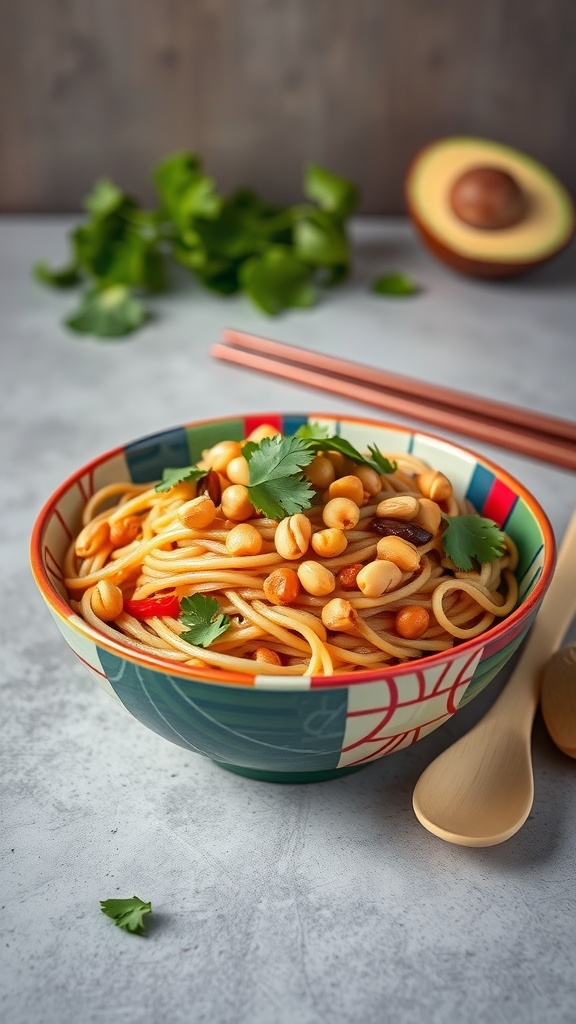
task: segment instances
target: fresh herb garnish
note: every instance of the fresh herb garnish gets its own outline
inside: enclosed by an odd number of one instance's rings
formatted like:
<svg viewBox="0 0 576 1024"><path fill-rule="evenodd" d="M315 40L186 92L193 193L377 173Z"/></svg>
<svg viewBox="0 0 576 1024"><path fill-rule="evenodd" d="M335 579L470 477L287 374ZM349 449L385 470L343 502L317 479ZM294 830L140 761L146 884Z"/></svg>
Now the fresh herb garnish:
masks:
<svg viewBox="0 0 576 1024"><path fill-rule="evenodd" d="M243 446L242 453L248 461L249 471L248 493L251 503L268 518L277 519L300 512L311 505L314 492L309 482L302 476L302 470L314 459L314 453L305 440L296 436L286 437L277 435L263 439L260 443L248 442Z"/></svg>
<svg viewBox="0 0 576 1024"><path fill-rule="evenodd" d="M444 552L461 571L469 571L473 569L473 559L482 564L490 563L504 553L506 544L506 536L491 519L474 514L455 516L443 516L446 523L442 538Z"/></svg>
<svg viewBox="0 0 576 1024"><path fill-rule="evenodd" d="M189 467L164 469L162 476L162 480L155 485L156 492L166 492L170 490L179 483L186 482L194 482L206 476L207 470L194 466L187 466Z"/></svg>
<svg viewBox="0 0 576 1024"><path fill-rule="evenodd" d="M373 283L371 289L375 294L387 296L410 296L418 293L419 289L409 276L400 272L393 272L388 274L379 276Z"/></svg>
<svg viewBox="0 0 576 1024"><path fill-rule="evenodd" d="M132 295L126 287L119 285L113 285L103 290L93 289L85 293L78 308L66 320L67 326L78 333L96 335L103 338L115 338L124 336L139 328L147 318L147 313L141 302Z"/></svg>
<svg viewBox="0 0 576 1024"><path fill-rule="evenodd" d="M144 915L152 912L151 902L146 903L135 896L127 899L112 899L99 902L103 913L113 919L116 926L133 933L145 934Z"/></svg>
<svg viewBox="0 0 576 1024"><path fill-rule="evenodd" d="M230 617L221 612L220 605L216 598L210 597L200 594L196 594L182 599L180 620L188 629L180 635L180 638L196 646L206 648L227 631L231 623Z"/></svg>
<svg viewBox="0 0 576 1024"><path fill-rule="evenodd" d="M364 456L347 440L338 436L327 436L326 428L318 424L305 424L297 430L295 436L303 438L315 454L321 451L335 451L345 456L355 463L368 466L376 470L376 472L389 474L395 472L398 464L389 460L381 453L377 445L367 445L371 457Z"/></svg>
<svg viewBox="0 0 576 1024"><path fill-rule="evenodd" d="M240 189L228 197L218 194L214 180L204 172L199 156L186 151L169 155L154 168L153 179L158 196L158 206L147 211L109 179L99 179L84 203L88 218L70 234L71 256L68 266L53 270L45 261L37 264L33 273L42 283L61 288L83 283L89 291L76 312L65 321L72 329L102 337L119 337L137 329L147 318L139 296L167 290L167 260L172 260L190 270L202 285L224 296L243 291L260 310L272 315L291 307L306 308L314 304L316 285L336 284L349 273L350 251L345 222L355 208L359 196L353 183L314 164L305 171L304 190L309 202L283 208L266 202L249 189ZM113 303L108 290L115 285L124 289L122 302L117 291ZM107 300L115 307L112 317Z"/></svg>

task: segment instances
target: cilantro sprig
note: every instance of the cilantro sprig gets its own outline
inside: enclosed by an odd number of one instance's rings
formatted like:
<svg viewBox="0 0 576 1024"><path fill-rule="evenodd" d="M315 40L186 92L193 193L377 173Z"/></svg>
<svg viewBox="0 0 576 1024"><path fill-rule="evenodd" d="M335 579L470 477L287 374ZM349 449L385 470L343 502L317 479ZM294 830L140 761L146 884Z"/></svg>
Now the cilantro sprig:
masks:
<svg viewBox="0 0 576 1024"><path fill-rule="evenodd" d="M311 505L314 492L309 481L304 478L302 471L314 458L314 452L307 441L296 436L285 437L278 434L272 437L264 438L260 443L248 442L243 446L242 452L248 462L249 472L248 492L250 500L256 509L271 519L279 519L302 511Z"/></svg>
<svg viewBox="0 0 576 1024"><path fill-rule="evenodd" d="M100 901L100 907L103 913L114 920L115 925L124 930L141 935L145 933L144 915L151 913L152 909L151 902L144 902L135 895L131 898L123 899L112 899Z"/></svg>
<svg viewBox="0 0 576 1024"><path fill-rule="evenodd" d="M506 546L506 536L491 519L474 514L443 517L446 525L442 535L442 541L444 552L462 572L473 570L475 560L481 564L490 563L503 554Z"/></svg>
<svg viewBox="0 0 576 1024"><path fill-rule="evenodd" d="M269 204L249 189L240 189L227 196L218 193L214 179L204 171L199 156L188 151L172 153L155 166L152 176L158 199L156 207L147 210L109 178L99 179L84 202L87 219L70 233L70 259L64 267L54 269L44 260L33 269L36 279L46 285L65 289L79 284L85 288L78 307L64 320L71 330L100 337L120 337L138 329L149 317L141 297L168 290L168 264L177 263L189 270L201 285L223 296L243 292L262 311L272 316L290 308L306 308L314 304L318 286L335 284L347 277L352 259L345 223L356 207L359 193L351 182L313 163L305 168L303 186L306 202L286 207Z"/></svg>
<svg viewBox="0 0 576 1024"><path fill-rule="evenodd" d="M167 492L180 483L185 482L194 482L205 476L208 470L193 466L178 468L168 468L163 470L162 479L155 486L156 492Z"/></svg>
<svg viewBox="0 0 576 1024"><path fill-rule="evenodd" d="M310 449L316 454L321 451L333 451L338 452L357 464L369 466L379 473L389 474L395 472L398 464L383 455L376 444L368 445L369 457L363 455L347 440L339 436L329 436L326 428L319 424L303 424L296 432L296 436L306 441Z"/></svg>
<svg viewBox="0 0 576 1024"><path fill-rule="evenodd" d="M227 631L231 623L230 617L221 611L218 599L200 594L196 594L182 599L180 621L187 627L187 631L180 634L180 638L193 645L205 648L209 646Z"/></svg>

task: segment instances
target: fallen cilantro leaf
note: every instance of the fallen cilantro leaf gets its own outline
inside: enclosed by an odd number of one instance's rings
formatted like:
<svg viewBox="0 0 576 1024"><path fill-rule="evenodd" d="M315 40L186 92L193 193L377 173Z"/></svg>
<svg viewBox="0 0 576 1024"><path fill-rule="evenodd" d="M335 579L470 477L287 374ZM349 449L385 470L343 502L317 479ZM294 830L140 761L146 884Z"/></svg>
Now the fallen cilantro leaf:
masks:
<svg viewBox="0 0 576 1024"><path fill-rule="evenodd" d="M219 603L216 598L196 594L182 599L180 620L189 630L180 634L180 638L196 646L205 648L209 646L220 636L227 631L231 623L230 617L221 612Z"/></svg>
<svg viewBox="0 0 576 1024"><path fill-rule="evenodd" d="M93 289L85 294L78 308L66 321L67 326L79 333L90 334L105 338L111 338L125 336L140 327L147 318L146 310L140 301L132 296L125 286L115 285L103 290Z"/></svg>
<svg viewBox="0 0 576 1024"><path fill-rule="evenodd" d="M270 315L275 315L290 307L308 308L314 305L315 299L311 268L294 254L287 246L272 245L261 255L251 257L242 265L239 278L242 286L255 305Z"/></svg>
<svg viewBox="0 0 576 1024"><path fill-rule="evenodd" d="M475 514L449 517L444 515L444 519L447 524L442 536L442 540L444 552L461 571L470 571L473 567L474 558L481 564L490 563L504 553L506 542L505 535L492 520Z"/></svg>
<svg viewBox="0 0 576 1024"><path fill-rule="evenodd" d="M76 265L74 264L55 270L50 267L48 263L44 261L37 262L33 269L34 277L40 282L58 288L66 288L74 286L80 282L81 276Z"/></svg>
<svg viewBox="0 0 576 1024"><path fill-rule="evenodd" d="M156 492L167 492L181 482L193 482L205 476L207 472L206 469L201 469L196 466L182 467L184 468L166 469L163 472L161 481L155 485Z"/></svg>
<svg viewBox="0 0 576 1024"><path fill-rule="evenodd" d="M242 451L248 462L249 470L249 480L248 491L250 500L256 509L271 519L281 519L310 507L314 493L309 482L302 476L302 470L314 459L314 453L305 440L295 436L287 437L277 436L262 439L258 444L250 442L244 445Z"/></svg>
<svg viewBox="0 0 576 1024"><path fill-rule="evenodd" d="M114 920L116 926L133 933L144 934L145 930L143 918L145 914L151 913L152 907L150 902L146 903L136 896L126 899L113 899L100 901L100 907L103 913Z"/></svg>
<svg viewBox="0 0 576 1024"><path fill-rule="evenodd" d="M393 296L407 296L416 294L419 290L415 283L405 274L400 272L394 272L380 276L373 282L371 290L378 295Z"/></svg>

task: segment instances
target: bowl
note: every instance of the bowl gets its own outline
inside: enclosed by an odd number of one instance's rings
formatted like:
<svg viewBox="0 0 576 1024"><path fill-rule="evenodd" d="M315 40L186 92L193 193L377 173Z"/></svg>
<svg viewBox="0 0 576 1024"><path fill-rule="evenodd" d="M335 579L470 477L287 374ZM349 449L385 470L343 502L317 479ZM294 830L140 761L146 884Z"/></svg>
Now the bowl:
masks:
<svg viewBox="0 0 576 1024"><path fill-rule="evenodd" d="M554 536L546 515L533 496L509 474L480 455L434 435L371 419L320 413L282 415L266 413L190 423L139 439L106 453L79 469L54 492L37 517L31 541L31 562L34 578L65 641L90 674L114 699L145 726L175 744L208 757L224 767L249 777L276 782L318 781L338 776L413 744L443 724L488 685L520 645L535 616L552 576L555 558ZM515 611L482 634L447 650L395 666L328 677L255 676L184 666L133 650L93 629L71 609L62 581L62 563L67 546L78 529L83 504L95 490L118 479L142 483L160 478L164 468L195 464L203 450L223 439L242 439L260 423L271 423L288 435L305 422L320 422L361 450L375 442L383 452L412 452L451 479L455 492L470 499L478 511L504 528L519 548L519 600Z"/></svg>

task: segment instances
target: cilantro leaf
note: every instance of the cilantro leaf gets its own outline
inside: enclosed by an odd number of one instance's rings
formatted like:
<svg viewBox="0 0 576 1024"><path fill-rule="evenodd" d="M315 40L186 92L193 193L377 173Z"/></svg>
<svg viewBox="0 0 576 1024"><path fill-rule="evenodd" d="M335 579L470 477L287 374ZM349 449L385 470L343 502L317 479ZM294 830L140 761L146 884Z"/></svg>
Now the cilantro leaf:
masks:
<svg viewBox="0 0 576 1024"><path fill-rule="evenodd" d="M346 179L331 172L316 164L309 164L305 169L304 191L307 196L317 202L322 209L332 214L337 218L343 220L353 212L358 202L358 191L355 185Z"/></svg>
<svg viewBox="0 0 576 1024"><path fill-rule="evenodd" d="M127 198L113 181L107 178L103 178L96 181L91 192L84 201L84 205L87 211L95 218L106 218L119 209L126 202Z"/></svg>
<svg viewBox="0 0 576 1024"><path fill-rule="evenodd" d="M156 492L167 492L181 482L193 482L206 476L207 470L194 466L179 468L172 468L164 469L161 481L155 485Z"/></svg>
<svg viewBox="0 0 576 1024"><path fill-rule="evenodd" d="M461 571L470 571L473 567L473 560L476 559L481 565L491 562L503 554L506 546L506 539L505 535L492 520L475 514L455 516L444 516L447 525L443 533L442 540L444 552Z"/></svg>
<svg viewBox="0 0 576 1024"><path fill-rule="evenodd" d="M287 246L272 245L260 255L254 256L245 261L240 270L240 283L254 304L268 314L274 315L290 307L308 308L312 306L315 300L311 268L294 254Z"/></svg>
<svg viewBox="0 0 576 1024"><path fill-rule="evenodd" d="M294 436L301 438L314 440L329 437L329 427L315 422L302 424L296 431Z"/></svg>
<svg viewBox="0 0 576 1024"><path fill-rule="evenodd" d="M400 272L393 272L380 276L373 282L371 289L375 294L389 296L407 296L416 294L419 290L415 283L405 274Z"/></svg>
<svg viewBox="0 0 576 1024"><path fill-rule="evenodd" d="M188 627L187 631L180 634L180 638L196 646L205 648L209 646L220 636L227 631L231 623L230 617L221 612L219 603L216 598L210 597L200 594L196 594L182 599L180 621Z"/></svg>
<svg viewBox="0 0 576 1024"><path fill-rule="evenodd" d="M113 919L116 926L133 933L145 934L144 915L152 912L152 906L150 902L146 903L135 896L127 899L113 899L100 901L100 907L103 913Z"/></svg>
<svg viewBox="0 0 576 1024"><path fill-rule="evenodd" d="M140 327L147 318L146 310L140 301L132 296L125 286L115 285L102 290L95 288L85 294L78 308L66 321L67 326L78 333L91 334L104 338L111 338L125 336Z"/></svg>
<svg viewBox="0 0 576 1024"><path fill-rule="evenodd" d="M377 471L382 474L391 474L397 471L398 464L395 460L391 461L381 452L376 444L367 446L372 458L377 467Z"/></svg>
<svg viewBox="0 0 576 1024"><path fill-rule="evenodd" d="M309 482L302 476L302 469L312 461L314 454L305 440L296 436L286 437L275 435L258 443L250 442L244 445L242 450L249 467L249 480L248 491L250 500L255 508L270 518L277 519L300 512L304 509L310 507L314 493Z"/></svg>
<svg viewBox="0 0 576 1024"><path fill-rule="evenodd" d="M297 221L294 227L294 240L295 254L303 261L321 267L347 269L350 261L348 240L340 223L324 211L311 208L310 213Z"/></svg>
<svg viewBox="0 0 576 1024"><path fill-rule="evenodd" d="M324 437L313 436L308 438L308 444L315 452L322 451L335 451L341 453L355 463L368 466L380 473L390 473L396 471L397 463L392 463L382 455L376 445L368 446L373 457L369 458L361 454L350 442L340 436Z"/></svg>
<svg viewBox="0 0 576 1024"><path fill-rule="evenodd" d="M41 261L36 263L33 269L34 277L40 282L58 288L66 288L74 286L80 282L81 278L80 274L76 265L72 263L60 269L52 269L46 261Z"/></svg>

